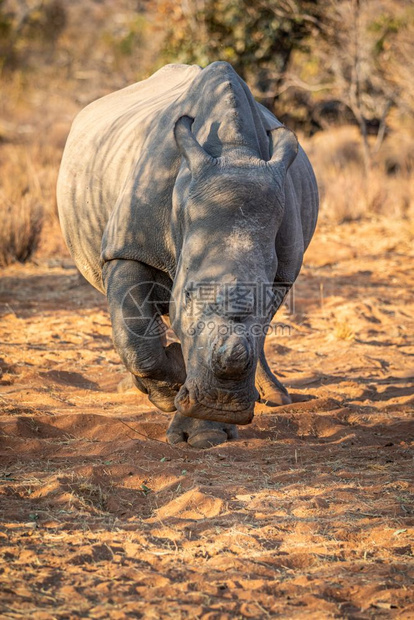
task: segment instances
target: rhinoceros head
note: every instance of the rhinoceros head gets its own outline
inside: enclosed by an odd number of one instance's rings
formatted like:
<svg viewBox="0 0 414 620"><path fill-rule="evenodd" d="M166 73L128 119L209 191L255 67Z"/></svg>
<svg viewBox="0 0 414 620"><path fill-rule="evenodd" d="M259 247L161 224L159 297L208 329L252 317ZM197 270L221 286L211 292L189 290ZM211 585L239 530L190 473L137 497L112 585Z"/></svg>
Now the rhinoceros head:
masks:
<svg viewBox="0 0 414 620"><path fill-rule="evenodd" d="M181 340L187 378L175 400L178 411L186 416L246 425L251 421L258 394L255 388L255 373L259 353L263 347L266 329L275 309L273 284L277 268L275 239L284 214L286 172L297 154L297 140L292 132L282 127L272 132L273 154L269 161L261 160L252 149L239 145L227 150L225 156L214 158L199 144L191 131L192 118L182 117L175 126L175 139L184 159L174 191L174 228L177 239L177 269L174 283L171 316L173 329Z"/></svg>

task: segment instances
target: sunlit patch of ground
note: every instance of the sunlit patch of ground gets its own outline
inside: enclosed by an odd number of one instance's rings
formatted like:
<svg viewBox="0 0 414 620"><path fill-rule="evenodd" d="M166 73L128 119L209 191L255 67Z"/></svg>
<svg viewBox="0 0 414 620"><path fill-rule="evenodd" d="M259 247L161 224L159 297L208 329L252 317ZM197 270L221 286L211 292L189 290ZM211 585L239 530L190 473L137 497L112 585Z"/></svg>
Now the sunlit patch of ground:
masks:
<svg viewBox="0 0 414 620"><path fill-rule="evenodd" d="M293 394L294 404L276 410L259 405L252 426L241 428L239 440L204 451L164 443L168 416L154 409L142 394L115 392L124 371L113 349L105 298L80 281L70 260L54 261L5 269L0 278L0 365L3 371L0 381L0 612L4 618L197 618L213 619L287 617L408 618L414 616L412 537L414 530L412 484L413 341L414 316L412 235L404 222L379 220L320 229L309 252L289 310L282 310L276 320L290 327L291 335L270 336L267 345L270 364Z"/></svg>

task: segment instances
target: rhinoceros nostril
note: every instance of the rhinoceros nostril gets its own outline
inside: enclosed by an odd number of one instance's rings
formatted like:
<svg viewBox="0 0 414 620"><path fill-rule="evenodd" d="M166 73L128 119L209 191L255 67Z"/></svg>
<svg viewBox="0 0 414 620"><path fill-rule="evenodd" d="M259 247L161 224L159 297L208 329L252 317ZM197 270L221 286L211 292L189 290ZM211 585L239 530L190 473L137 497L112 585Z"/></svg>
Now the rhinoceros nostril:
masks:
<svg viewBox="0 0 414 620"><path fill-rule="evenodd" d="M248 359L248 353L247 348L244 343L239 342L234 345L229 352L228 356L230 363L239 364L245 364Z"/></svg>
<svg viewBox="0 0 414 620"><path fill-rule="evenodd" d="M233 337L231 336L220 344L216 342L216 347L213 348L212 363L213 371L218 375L224 377L231 377L236 376L246 371L250 364L250 347L246 338L242 337Z"/></svg>

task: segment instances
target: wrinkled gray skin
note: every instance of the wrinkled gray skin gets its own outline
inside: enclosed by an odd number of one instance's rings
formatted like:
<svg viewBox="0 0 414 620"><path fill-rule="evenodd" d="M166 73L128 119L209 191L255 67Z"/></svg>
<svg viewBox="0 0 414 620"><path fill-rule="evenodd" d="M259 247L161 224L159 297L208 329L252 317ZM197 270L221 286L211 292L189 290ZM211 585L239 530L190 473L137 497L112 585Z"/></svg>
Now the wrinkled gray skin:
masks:
<svg viewBox="0 0 414 620"><path fill-rule="evenodd" d="M227 63L217 62L202 70L197 66L169 65L147 80L103 98L87 107L75 120L64 152L58 185L58 204L62 228L68 245L80 271L98 289L106 293L112 321L114 344L136 385L160 410L177 411L167 433L170 443L186 440L195 447L207 447L237 436L236 424L247 424L252 420L254 404L258 399L277 405L291 402L287 391L270 371L263 353L264 330L300 272L303 255L315 228L318 205L317 185L309 162L294 134L254 100L247 86ZM243 291L243 283L275 283L273 302L266 316L258 316L254 308L256 289L247 298L247 314L224 304L229 290L236 296ZM162 336L147 338L149 326L159 308L168 317L180 342L166 346ZM202 289L214 282L214 305L194 303ZM209 325L209 329L193 330L199 320ZM142 312L141 318L124 321L124 316L137 317L137 305ZM148 302L148 295L158 295L159 305ZM161 286L150 289L153 281Z"/></svg>

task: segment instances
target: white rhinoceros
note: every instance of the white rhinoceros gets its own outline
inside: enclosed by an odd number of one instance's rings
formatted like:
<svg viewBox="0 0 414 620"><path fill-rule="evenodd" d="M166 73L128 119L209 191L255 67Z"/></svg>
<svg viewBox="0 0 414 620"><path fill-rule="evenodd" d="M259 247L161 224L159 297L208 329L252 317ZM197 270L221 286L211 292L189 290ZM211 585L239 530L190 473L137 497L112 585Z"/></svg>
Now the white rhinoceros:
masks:
<svg viewBox="0 0 414 620"><path fill-rule="evenodd" d="M193 446L207 447L237 436L236 424L248 424L253 418L254 402L260 399L274 405L291 402L286 390L269 369L263 350L267 327L300 270L304 251L311 240L317 219L318 191L311 165L293 133L283 126L271 113L255 101L247 86L227 62L216 62L203 69L197 66L169 65L143 81L99 99L86 107L75 119L64 152L58 182L59 215L66 242L81 273L94 286L107 295L113 329L114 344L135 383L163 411L177 411L166 434L170 442L186 440ZM161 315L169 315L173 329L179 341L166 346Z"/></svg>

